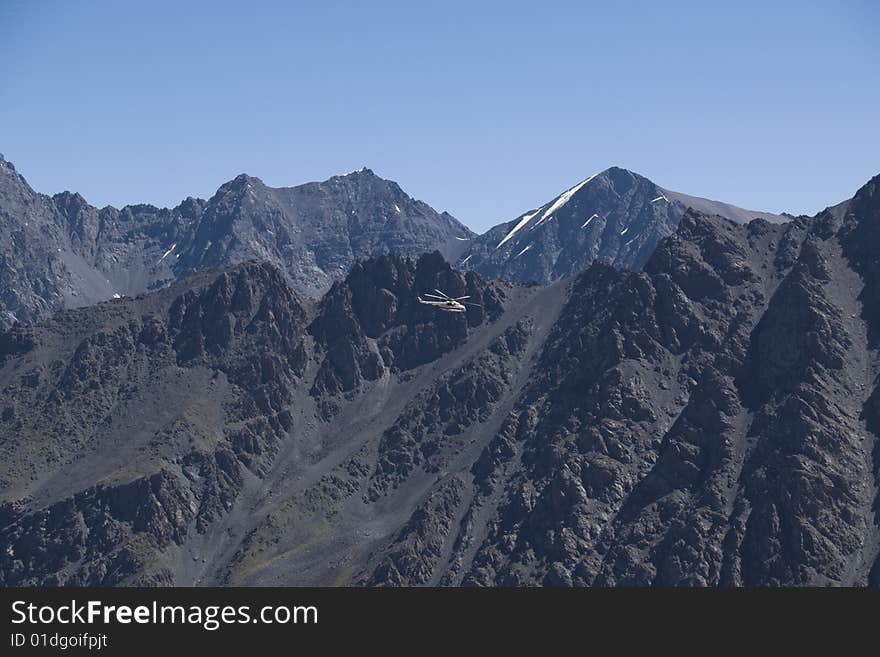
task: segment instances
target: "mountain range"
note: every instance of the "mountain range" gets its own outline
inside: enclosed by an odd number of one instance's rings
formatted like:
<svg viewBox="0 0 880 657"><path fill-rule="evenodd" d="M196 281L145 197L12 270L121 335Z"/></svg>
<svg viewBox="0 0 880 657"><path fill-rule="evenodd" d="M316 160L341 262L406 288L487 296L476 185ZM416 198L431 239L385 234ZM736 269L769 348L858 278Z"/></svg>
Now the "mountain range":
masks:
<svg viewBox="0 0 880 657"><path fill-rule="evenodd" d="M181 238L181 270L143 279L159 289L76 309L0 333L0 529L0 584L211 585L266 584L646 586L655 585L880 585L880 175L851 198L812 217L742 222L707 214L676 196L629 172L610 168L528 215L477 238L451 222L437 238L471 237L470 251L407 255L384 253L355 261L343 276L321 268L333 282L320 298L297 289L297 272L255 252L253 235L237 228L239 208L266 194L252 179L237 179L207 202L192 200L187 210L141 212L151 220L127 225L158 259ZM58 200L39 196L21 209L41 236L72 238ZM435 288L473 301L464 314L443 313L418 303L416 296ZM293 193L272 193L275 210L243 215L277 217L254 231L278 230L293 215ZM593 221L602 237L578 227L593 256L580 273L569 248L573 226ZM532 271L514 269L504 254L526 249L546 253ZM558 280L542 287L486 278L482 268L512 279ZM48 283L34 276L26 279L38 297ZM478 272L450 266L470 256ZM228 265L227 253L260 260Z"/></svg>
<svg viewBox="0 0 880 657"><path fill-rule="evenodd" d="M221 186L209 200L189 198L170 210L147 205L95 208L78 194L66 192L49 197L35 192L9 162L0 155L0 330L18 321L27 323L42 319L63 308L73 308L156 289L201 270L232 265L252 259L270 262L281 270L296 289L306 295L318 296L345 274L356 260L389 252L416 254L437 250L454 260L473 233L448 214L439 212L405 194L396 183L382 179L366 168L325 181L288 188L269 188L257 178L241 175Z"/></svg>
<svg viewBox="0 0 880 657"><path fill-rule="evenodd" d="M742 222L758 216L776 222L782 217L672 192L624 169L612 168L599 173L538 208L478 236L452 217L406 195L397 184L363 169L322 182L275 189L244 173L221 186L209 200L188 198L171 210L144 204L96 209L77 193L65 192L50 197L34 191L14 166L0 155L0 329L44 319L57 311L157 289L202 270L226 267L253 259L274 264L300 294L317 299L358 260L387 253L414 255L437 250L451 261L489 277L519 282L551 282L578 273L597 260L632 269L642 267L659 239L672 233L688 206Z"/></svg>

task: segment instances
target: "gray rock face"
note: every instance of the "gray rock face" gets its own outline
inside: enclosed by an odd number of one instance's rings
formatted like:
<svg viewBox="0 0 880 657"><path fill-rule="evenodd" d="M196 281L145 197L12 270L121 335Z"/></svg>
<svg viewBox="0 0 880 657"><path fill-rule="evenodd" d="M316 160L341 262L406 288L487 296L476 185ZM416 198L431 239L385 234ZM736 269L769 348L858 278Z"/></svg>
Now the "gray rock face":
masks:
<svg viewBox="0 0 880 657"><path fill-rule="evenodd" d="M190 576L204 562L183 557L225 545L211 540L212 531L231 518L256 519L247 508L272 490L272 480L282 488L300 482L284 468L299 469L326 450L348 450L347 435L332 439L334 427L346 428L352 419L350 403L388 385L392 378L405 381L413 371L468 343L469 335L502 316L506 287L454 271L437 252L414 261L391 255L361 263L319 303L298 297L280 271L265 263L246 263L227 270L202 272L157 292L59 313L43 324L17 326L0 336L0 451L4 462L0 470L0 530L6 550L0 557L0 581L5 583L88 584L168 584ZM422 285L468 292L482 304L466 314L435 317L435 311L413 301ZM385 306L373 303L375 297L391 299Z"/></svg>
<svg viewBox="0 0 880 657"><path fill-rule="evenodd" d="M458 253L473 234L449 214L436 212L429 206L406 195L396 183L380 178L367 168L319 183L311 183L289 188L269 188L256 178L242 175L222 186L206 205L202 220L194 227L191 237L177 248L174 269L177 278L204 268L220 267L253 259L272 263L287 274L295 288L310 296L317 296L328 290L334 281L343 278L355 260L388 253L415 254L437 250L450 257Z"/></svg>
<svg viewBox="0 0 880 657"><path fill-rule="evenodd" d="M305 371L305 308L279 272L270 266L253 264L225 272L194 276L184 283L144 297L109 302L86 309L62 312L45 325L17 326L5 334L0 353L3 408L0 450L7 459L0 474L3 495L3 544L7 547L0 573L2 581L84 584L168 584L174 578L157 554L172 545L179 545L188 533L202 531L228 512L242 488L246 471L264 475L291 425L292 392Z"/></svg>
<svg viewBox="0 0 880 657"><path fill-rule="evenodd" d="M782 221L785 217L746 210L728 204L685 195L660 188L648 179L624 169L612 167L580 183L539 208L527 212L510 222L498 225L475 239L459 261L461 266L476 270L484 275L519 282L552 282L578 273L597 260L617 267L635 270L641 268L653 252L658 241L672 233L688 207L713 215L718 215L740 222L761 218L774 222Z"/></svg>
<svg viewBox="0 0 880 657"><path fill-rule="evenodd" d="M543 353L535 384L523 397L519 412L488 457L486 490L502 496L493 524L460 582L478 584L627 585L728 585L875 584L878 560L877 441L868 424L877 382L876 348L870 345L865 282L856 271L862 266L849 250L853 233L880 223L880 204L861 201L877 185L874 180L846 207L777 227L759 219L744 226L687 213L674 236L662 242L642 273L624 274L596 264L579 278Z"/></svg>
<svg viewBox="0 0 880 657"><path fill-rule="evenodd" d="M880 421L880 253L880 176L847 201L816 216L775 224L759 219L745 225L687 210L638 273L595 263L577 277L545 287L504 284L453 269L436 253L413 259L385 255L359 263L318 302L299 296L272 265L252 264L201 273L157 292L59 314L50 321L0 334L0 542L0 584L263 584L647 586L880 585ZM481 306L450 316L413 302L416 295L434 287L472 296Z"/></svg>
<svg viewBox="0 0 880 657"><path fill-rule="evenodd" d="M77 308L119 296L136 294L174 279L172 261L162 256L199 218L205 202L189 199L173 210L158 209L148 205L130 206L119 210L109 207L100 210L89 205L81 196L67 192L50 197L34 192L12 165L0 156L0 329L9 327L16 321L29 323L42 319L63 308Z"/></svg>
<svg viewBox="0 0 880 657"><path fill-rule="evenodd" d="M0 156L0 329L9 327L16 321L28 323L42 319L59 310L89 305L119 296L131 296L164 286L200 270L227 266L253 259L271 263L287 275L295 289L306 295L320 295L345 274L356 259L387 253L416 254L436 250L453 259L473 234L453 218L407 196L396 183L380 178L367 169L321 182L286 188L268 188L258 179L242 175L222 186L210 200L188 198L172 210L143 205L98 209L88 204L80 195L67 192L50 197L35 193L14 167Z"/></svg>

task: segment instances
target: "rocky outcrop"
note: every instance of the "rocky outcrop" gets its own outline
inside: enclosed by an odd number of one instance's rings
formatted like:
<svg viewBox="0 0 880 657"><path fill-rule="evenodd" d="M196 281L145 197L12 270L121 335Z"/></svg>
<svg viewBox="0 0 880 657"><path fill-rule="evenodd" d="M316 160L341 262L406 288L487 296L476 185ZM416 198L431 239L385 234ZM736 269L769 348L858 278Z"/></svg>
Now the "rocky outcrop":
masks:
<svg viewBox="0 0 880 657"><path fill-rule="evenodd" d="M335 284L321 302L317 316L309 330L326 352L315 382L315 390L333 393L354 390L361 380L377 380L387 371L404 371L432 361L466 341L470 330L502 315L505 286L486 282L478 274L455 271L438 252L420 257L414 264L399 257L387 256L357 264L343 282ZM466 313L444 313L418 302L419 295L438 289L454 297L469 296Z"/></svg>
<svg viewBox="0 0 880 657"><path fill-rule="evenodd" d="M167 472L163 472L114 487L94 487L45 509L17 518L14 510L9 511L11 523L3 528L5 552L0 559L0 580L5 585L37 585L48 586L71 585L167 585L173 583L173 574L155 561L156 553L170 544L181 542L195 513L195 500L187 487Z"/></svg>
<svg viewBox="0 0 880 657"><path fill-rule="evenodd" d="M221 273L201 275L155 295L60 314L48 324L18 328L4 336L7 354L16 360L0 379L5 404L0 425L4 463L1 480L9 512L0 532L11 547L0 561L0 571L5 584L71 584L172 583L173 574L159 556L171 543L180 544L188 532L202 532L230 510L245 481L244 469L262 475L291 428L291 391L304 373L306 310L279 272L268 265L249 264ZM87 481L100 482L81 491L77 488Z"/></svg>

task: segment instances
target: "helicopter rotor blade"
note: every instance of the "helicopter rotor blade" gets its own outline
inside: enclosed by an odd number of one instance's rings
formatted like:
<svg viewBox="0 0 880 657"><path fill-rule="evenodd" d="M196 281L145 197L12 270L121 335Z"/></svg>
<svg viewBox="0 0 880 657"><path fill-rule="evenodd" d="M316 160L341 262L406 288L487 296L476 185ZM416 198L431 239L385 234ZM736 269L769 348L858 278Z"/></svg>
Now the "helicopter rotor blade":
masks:
<svg viewBox="0 0 880 657"><path fill-rule="evenodd" d="M459 301L470 298L470 295L468 295L468 296L464 296L456 298L455 298L452 300Z"/></svg>
<svg viewBox="0 0 880 657"><path fill-rule="evenodd" d="M435 293L436 291L441 297L446 299L450 299L450 297L444 293L437 289L435 289Z"/></svg>
<svg viewBox="0 0 880 657"><path fill-rule="evenodd" d="M465 302L464 305L478 307L482 308L483 306L480 304L473 303L469 302Z"/></svg>
<svg viewBox="0 0 880 657"><path fill-rule="evenodd" d="M448 300L444 297L440 297L440 296L428 293L425 293L424 296L433 298L441 300Z"/></svg>

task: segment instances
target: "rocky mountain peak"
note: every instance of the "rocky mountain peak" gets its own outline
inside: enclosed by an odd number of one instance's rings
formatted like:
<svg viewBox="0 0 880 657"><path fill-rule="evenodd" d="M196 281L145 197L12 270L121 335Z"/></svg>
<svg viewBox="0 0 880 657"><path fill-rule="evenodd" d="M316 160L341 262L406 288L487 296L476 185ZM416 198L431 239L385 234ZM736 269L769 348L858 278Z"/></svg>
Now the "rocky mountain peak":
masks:
<svg viewBox="0 0 880 657"><path fill-rule="evenodd" d="M365 166L356 170L337 176L332 177L335 178L349 178L353 179L364 178L379 178L372 169Z"/></svg>
<svg viewBox="0 0 880 657"><path fill-rule="evenodd" d="M15 167L12 162L6 160L3 154L0 152L0 175L8 174L16 172Z"/></svg>
<svg viewBox="0 0 880 657"><path fill-rule="evenodd" d="M90 207L87 201L78 192L64 191L51 196L58 208L66 214L74 214L86 208Z"/></svg>
<svg viewBox="0 0 880 657"><path fill-rule="evenodd" d="M625 193L628 189L637 184L642 183L649 183L653 185L648 179L626 168L614 165L602 171L594 177L598 180L605 180L621 194Z"/></svg>
<svg viewBox="0 0 880 657"><path fill-rule="evenodd" d="M493 229L473 240L461 260L463 265L490 276L523 282L529 281L548 282L573 275L598 259L626 268L638 268L647 260L658 240L672 232L685 208L670 202L656 185L644 177L619 167L611 167L585 179L545 204Z"/></svg>
<svg viewBox="0 0 880 657"><path fill-rule="evenodd" d="M12 162L7 161L0 156L0 194L5 194L12 193L33 195L34 192L24 177L17 171Z"/></svg>
<svg viewBox="0 0 880 657"><path fill-rule="evenodd" d="M326 193L337 193L325 188L341 187L358 196L361 195L383 197L386 202L398 202L398 207L403 208L399 203L417 203L406 194L396 182L379 176L372 170L365 167L343 175L334 176L318 185L326 189Z"/></svg>
<svg viewBox="0 0 880 657"><path fill-rule="evenodd" d="M774 219L772 215L750 212L734 206L680 194L663 189L647 178L622 167L612 166L585 179L538 208L528 211L512 221L499 225L473 240L460 259L460 264L490 276L521 282L533 281L550 282L576 274L598 259L625 269L638 269L646 263L659 240L673 232L689 206L711 215L719 215L743 222L757 216Z"/></svg>
<svg viewBox="0 0 880 657"><path fill-rule="evenodd" d="M249 190L266 188L261 179L242 173L231 180L221 185L209 201L219 200L230 195L240 196Z"/></svg>

